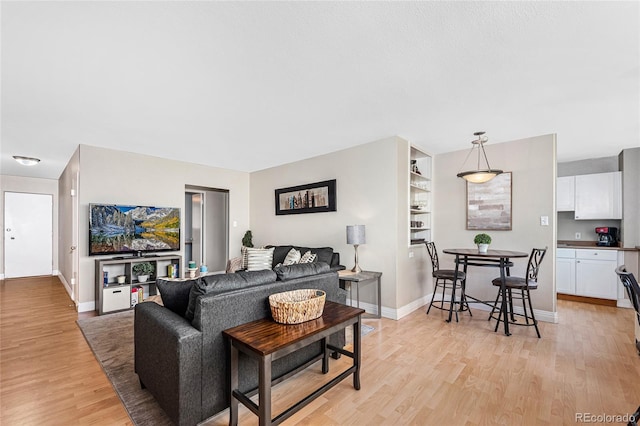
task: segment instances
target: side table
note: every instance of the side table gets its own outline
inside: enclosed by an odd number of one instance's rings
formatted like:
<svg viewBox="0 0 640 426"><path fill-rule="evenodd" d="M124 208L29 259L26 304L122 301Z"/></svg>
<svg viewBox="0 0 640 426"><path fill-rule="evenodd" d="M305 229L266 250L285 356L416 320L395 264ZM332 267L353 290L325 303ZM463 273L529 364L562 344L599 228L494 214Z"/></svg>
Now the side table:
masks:
<svg viewBox="0 0 640 426"><path fill-rule="evenodd" d="M381 272L369 271L364 271L356 273L346 270L338 271L341 288L347 285L349 286L350 303L353 304L352 285L355 284L356 288L356 305L359 309L359 291L360 283L375 281L377 285L377 313L368 315L371 318L381 318Z"/></svg>
<svg viewBox="0 0 640 426"><path fill-rule="evenodd" d="M223 335L230 340L230 426L236 426L238 422L238 409L240 402L258 416L260 426L277 425L284 421L315 399L347 377L353 375L353 385L356 390L360 389L361 339L360 335L362 310L326 300L322 316L314 320L290 325L277 323L270 318L266 318L224 330ZM322 373L326 374L329 370L329 351L335 351L353 359L352 366L272 419L271 389L272 385L271 362L317 341L321 341L324 350L317 360L322 359ZM257 360L259 367L258 405L252 401L248 395L239 391L239 351ZM353 326L353 352L328 344L328 336L349 326ZM280 383L280 377L272 383Z"/></svg>

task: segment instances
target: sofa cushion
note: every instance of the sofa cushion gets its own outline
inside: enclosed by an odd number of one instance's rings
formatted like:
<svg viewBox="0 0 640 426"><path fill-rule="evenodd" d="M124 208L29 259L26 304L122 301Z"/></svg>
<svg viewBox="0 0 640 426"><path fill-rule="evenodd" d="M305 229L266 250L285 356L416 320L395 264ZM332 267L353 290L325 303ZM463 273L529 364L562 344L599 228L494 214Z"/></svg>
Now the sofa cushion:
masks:
<svg viewBox="0 0 640 426"><path fill-rule="evenodd" d="M163 305L175 313L184 317L187 310L191 290L195 283L200 281L200 278L188 279L182 279L166 280L159 277L156 281L156 285L160 293Z"/></svg>
<svg viewBox="0 0 640 426"><path fill-rule="evenodd" d="M273 261L273 265L282 264L290 250L295 247L289 245L286 245L282 246L265 246L268 248L274 247Z"/></svg>
<svg viewBox="0 0 640 426"><path fill-rule="evenodd" d="M210 275L203 277L191 288L188 299L188 305L186 311L185 318L190 321L193 321L195 312L196 300L200 295L212 293L217 294L241 288L248 287L270 283L276 281L276 274L270 269L266 270L254 271L241 271L231 274L220 274Z"/></svg>
<svg viewBox="0 0 640 426"><path fill-rule="evenodd" d="M274 271L279 281L285 281L293 279L322 273L329 272L330 268L328 264L321 262L317 263L304 263L275 267L273 271Z"/></svg>
<svg viewBox="0 0 640 426"><path fill-rule="evenodd" d="M251 248L247 248L247 271L257 271L271 269L272 265L274 248L265 249Z"/></svg>

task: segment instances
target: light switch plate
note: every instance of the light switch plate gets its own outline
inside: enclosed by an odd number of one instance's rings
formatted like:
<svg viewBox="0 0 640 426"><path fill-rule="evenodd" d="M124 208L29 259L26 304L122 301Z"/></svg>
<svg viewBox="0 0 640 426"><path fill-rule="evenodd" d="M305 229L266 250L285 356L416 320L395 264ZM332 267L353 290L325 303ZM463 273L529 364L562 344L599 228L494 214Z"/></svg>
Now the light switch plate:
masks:
<svg viewBox="0 0 640 426"><path fill-rule="evenodd" d="M549 217L547 216L540 216L540 225L543 226L548 226L549 224Z"/></svg>

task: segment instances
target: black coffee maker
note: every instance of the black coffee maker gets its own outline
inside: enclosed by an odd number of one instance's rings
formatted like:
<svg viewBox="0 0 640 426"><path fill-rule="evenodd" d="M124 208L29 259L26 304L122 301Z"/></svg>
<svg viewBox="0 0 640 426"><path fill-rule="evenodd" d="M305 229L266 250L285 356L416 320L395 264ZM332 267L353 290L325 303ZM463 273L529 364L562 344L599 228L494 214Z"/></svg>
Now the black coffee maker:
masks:
<svg viewBox="0 0 640 426"><path fill-rule="evenodd" d="M598 235L598 239L596 243L597 246L617 246L618 240L618 229L615 227L596 227L595 231Z"/></svg>

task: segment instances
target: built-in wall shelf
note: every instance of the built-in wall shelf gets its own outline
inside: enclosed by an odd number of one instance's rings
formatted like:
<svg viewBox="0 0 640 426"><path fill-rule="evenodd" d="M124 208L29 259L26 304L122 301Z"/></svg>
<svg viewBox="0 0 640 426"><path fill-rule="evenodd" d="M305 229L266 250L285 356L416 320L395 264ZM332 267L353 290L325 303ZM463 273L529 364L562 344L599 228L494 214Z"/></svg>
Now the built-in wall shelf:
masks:
<svg viewBox="0 0 640 426"><path fill-rule="evenodd" d="M424 242L431 240L431 212L432 208L431 204L432 200L431 193L432 157L418 148L411 146L410 151L409 178L409 227L408 231L409 237L409 246L414 247L424 245Z"/></svg>

